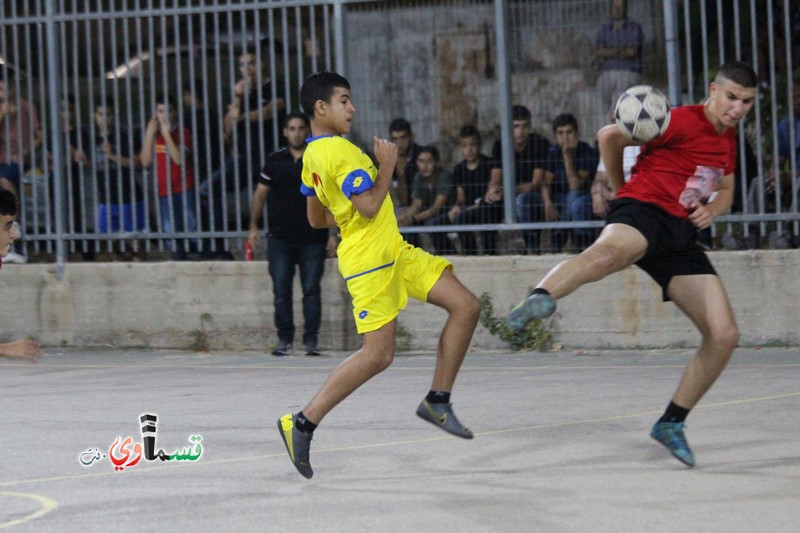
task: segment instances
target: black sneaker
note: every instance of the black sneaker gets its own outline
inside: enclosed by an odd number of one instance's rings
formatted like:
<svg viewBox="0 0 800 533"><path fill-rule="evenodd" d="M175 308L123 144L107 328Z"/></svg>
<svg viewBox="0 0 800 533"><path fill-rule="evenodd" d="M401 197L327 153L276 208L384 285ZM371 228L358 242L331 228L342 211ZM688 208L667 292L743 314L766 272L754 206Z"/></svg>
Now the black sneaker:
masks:
<svg viewBox="0 0 800 533"><path fill-rule="evenodd" d="M465 439L472 439L473 435L471 431L462 425L456 417L452 409L452 404L448 403L431 403L423 399L416 412L419 417L452 434Z"/></svg>
<svg viewBox="0 0 800 533"><path fill-rule="evenodd" d="M305 349L306 349L306 353L304 353L308 356L319 356L322 354L321 353L315 344L306 344Z"/></svg>
<svg viewBox="0 0 800 533"><path fill-rule="evenodd" d="M279 432L283 440L290 458L290 459L300 474L309 479L313 476L313 470L310 464L309 454L310 450L310 443L313 437L313 434L300 431L295 424L296 415L288 414L280 418L277 424Z"/></svg>
<svg viewBox="0 0 800 533"><path fill-rule="evenodd" d="M280 340L277 346L272 352L272 355L277 356L289 356L294 354L293 348L291 343L285 342Z"/></svg>

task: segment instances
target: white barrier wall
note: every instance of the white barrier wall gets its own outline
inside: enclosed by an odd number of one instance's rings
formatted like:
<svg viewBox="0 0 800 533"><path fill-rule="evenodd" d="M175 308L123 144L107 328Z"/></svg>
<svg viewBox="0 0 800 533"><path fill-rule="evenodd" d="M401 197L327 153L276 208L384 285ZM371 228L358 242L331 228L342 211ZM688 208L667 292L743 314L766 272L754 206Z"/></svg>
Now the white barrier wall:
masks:
<svg viewBox="0 0 800 533"><path fill-rule="evenodd" d="M52 264L3 265L0 280L3 308L0 318L0 341L34 335L48 346L112 346L192 349L200 338L213 349L269 351L277 341L274 327L271 284L265 261L247 262L79 263L67 265L65 279L58 284ZM586 286L559 302L559 309L549 324L557 343L571 347L602 348L667 347L696 346L700 336L672 303L662 303L660 288L635 266L595 284ZM711 258L727 287L741 330L742 345L800 345L800 250L711 253ZM490 293L497 314L503 313L520 300L543 274L566 256L507 256L499 257L452 257L458 277L477 295ZM323 320L319 345L326 350L351 350L361 345L353 321L349 296L333 260L328 261L323 282ZM442 310L412 301L399 320L403 333L402 345L411 350L433 350L446 316ZM472 345L481 349L505 348L504 343L479 326ZM294 306L297 344L301 342L303 321L299 286L296 282Z"/></svg>

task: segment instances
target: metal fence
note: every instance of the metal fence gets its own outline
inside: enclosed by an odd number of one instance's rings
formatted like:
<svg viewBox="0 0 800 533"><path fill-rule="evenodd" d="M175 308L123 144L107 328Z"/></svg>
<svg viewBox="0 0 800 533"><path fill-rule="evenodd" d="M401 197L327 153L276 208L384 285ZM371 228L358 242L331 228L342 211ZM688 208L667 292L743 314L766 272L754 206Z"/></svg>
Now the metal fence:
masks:
<svg viewBox="0 0 800 533"><path fill-rule="evenodd" d="M598 95L603 73L596 58L598 29L610 18L610 0L484 1L477 0L401 1L112 0L108 1L34 0L0 3L0 83L6 103L0 125L0 171L19 192L24 254L58 262L102 258L217 257L239 250L247 230L254 183L265 157L282 143L281 122L286 112L298 110L298 90L307 74L323 69L338 69L350 79L357 111L351 140L366 146L373 135L388 136L391 120L401 117L411 123L416 144L436 146L442 170L451 171L462 158L459 130L472 124L481 136L480 148L502 171L504 206L490 218L465 219L467 224L401 228L408 235L422 233L440 237L420 241L427 247L443 241L458 253L525 253L533 233L545 235L538 251L559 251L564 243L551 237L560 230L602 226L600 218L563 222L518 223L514 184L528 182L528 176L515 176L514 146L512 104L530 109L532 130L551 143L553 118L565 112L576 116L581 140L594 147L596 130L608 121L609 104ZM701 102L718 63L736 57L754 64L762 81L758 104L740 132L740 161L734 212L714 228L708 243L728 248L797 245L798 226L796 130L788 127L787 148L778 143L781 119L796 119L792 96L800 22L797 0L639 0L628 5L628 18L641 26L642 81L668 90L674 104ZM158 103L172 105L176 142L187 147L177 165L166 164L168 153L140 158ZM499 237L497 248L486 247L488 236ZM454 197L448 197L443 214L453 205ZM581 247L571 236L572 251Z"/></svg>

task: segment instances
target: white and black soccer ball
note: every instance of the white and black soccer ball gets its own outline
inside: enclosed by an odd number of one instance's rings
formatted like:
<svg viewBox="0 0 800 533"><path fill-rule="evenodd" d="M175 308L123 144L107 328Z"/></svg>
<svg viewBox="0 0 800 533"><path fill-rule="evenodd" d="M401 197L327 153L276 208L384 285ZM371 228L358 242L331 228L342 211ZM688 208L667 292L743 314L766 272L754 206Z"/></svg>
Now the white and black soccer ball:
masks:
<svg viewBox="0 0 800 533"><path fill-rule="evenodd" d="M671 110L667 97L660 90L648 85L638 85L629 88L621 95L617 101L614 113L615 121L622 132L636 141L647 142L662 134L667 128L670 122Z"/></svg>

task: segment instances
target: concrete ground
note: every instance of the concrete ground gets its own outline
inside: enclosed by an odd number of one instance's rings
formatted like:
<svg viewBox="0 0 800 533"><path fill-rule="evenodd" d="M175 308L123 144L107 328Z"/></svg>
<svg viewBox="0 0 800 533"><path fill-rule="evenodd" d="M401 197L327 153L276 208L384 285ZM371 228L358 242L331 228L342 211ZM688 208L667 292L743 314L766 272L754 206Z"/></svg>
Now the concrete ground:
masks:
<svg viewBox="0 0 800 533"><path fill-rule="evenodd" d="M312 444L313 480L302 479L291 465L275 426L278 416L301 408L344 355L278 358L258 353L226 353L63 351L52 349L35 365L0 359L0 529L19 531L441 531L797 531L800 515L800 349L740 348L726 372L689 418L687 435L697 457L698 467L688 470L648 436L649 428L668 402L690 351L517 353L470 353L452 396L457 414L476 434L472 442L453 438L414 416L415 409L429 387L434 359L430 354L398 355L392 367L351 396L324 420ZM190 436L201 435L202 454L195 460L132 463L142 437L139 415L158 414L156 450L199 452ZM122 471L115 471L110 455L120 456L120 442L129 436L131 453Z"/></svg>

